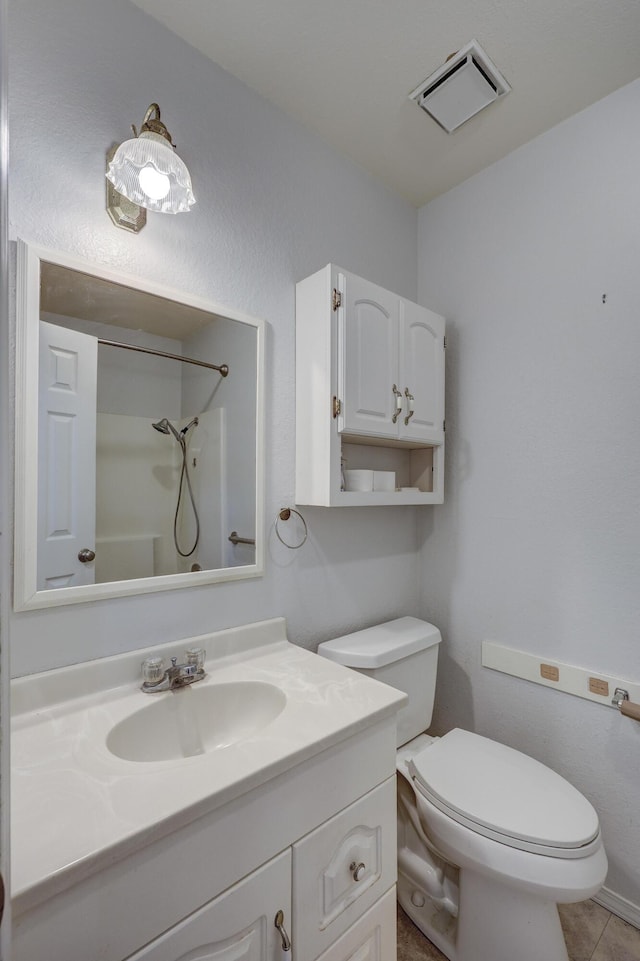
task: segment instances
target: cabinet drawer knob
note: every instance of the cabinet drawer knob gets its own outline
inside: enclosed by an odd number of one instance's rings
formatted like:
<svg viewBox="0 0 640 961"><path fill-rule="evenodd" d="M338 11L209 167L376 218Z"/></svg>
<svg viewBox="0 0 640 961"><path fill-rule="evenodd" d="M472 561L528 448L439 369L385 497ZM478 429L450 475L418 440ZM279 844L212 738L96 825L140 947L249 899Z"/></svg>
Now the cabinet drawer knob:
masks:
<svg viewBox="0 0 640 961"><path fill-rule="evenodd" d="M353 880L357 882L361 880L366 870L366 867L364 863L360 862L352 861L349 867L352 874Z"/></svg>

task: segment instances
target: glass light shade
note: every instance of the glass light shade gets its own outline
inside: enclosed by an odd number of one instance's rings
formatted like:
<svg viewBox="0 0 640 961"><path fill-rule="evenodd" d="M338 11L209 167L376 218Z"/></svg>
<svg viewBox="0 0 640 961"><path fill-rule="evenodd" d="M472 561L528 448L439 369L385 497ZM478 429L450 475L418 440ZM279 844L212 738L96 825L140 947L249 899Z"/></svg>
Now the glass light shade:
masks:
<svg viewBox="0 0 640 961"><path fill-rule="evenodd" d="M186 166L165 138L152 132L144 131L137 137L121 144L110 164L106 175L118 192L137 205L156 212L171 213L187 212L195 202L189 173Z"/></svg>

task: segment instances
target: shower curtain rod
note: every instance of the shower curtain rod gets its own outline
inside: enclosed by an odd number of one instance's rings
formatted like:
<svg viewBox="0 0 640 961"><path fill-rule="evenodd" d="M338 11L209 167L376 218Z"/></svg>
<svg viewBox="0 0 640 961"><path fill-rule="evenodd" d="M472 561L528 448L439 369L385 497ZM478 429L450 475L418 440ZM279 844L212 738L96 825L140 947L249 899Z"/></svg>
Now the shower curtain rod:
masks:
<svg viewBox="0 0 640 961"><path fill-rule="evenodd" d="M172 359L186 363L199 366L217 371L224 377L228 376L229 370L228 365L224 364L219 366L180 355L122 342L118 342L102 339L98 339L98 344L130 350L144 353L168 359Z"/></svg>

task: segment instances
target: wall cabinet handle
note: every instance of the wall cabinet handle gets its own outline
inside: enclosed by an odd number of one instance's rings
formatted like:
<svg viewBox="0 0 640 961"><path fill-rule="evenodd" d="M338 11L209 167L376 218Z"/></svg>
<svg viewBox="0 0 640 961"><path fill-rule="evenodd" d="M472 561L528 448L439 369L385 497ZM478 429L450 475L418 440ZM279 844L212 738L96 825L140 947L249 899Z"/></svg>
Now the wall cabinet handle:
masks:
<svg viewBox="0 0 640 961"><path fill-rule="evenodd" d="M408 425L411 418L415 414L414 403L414 397L409 391L407 386L404 393L407 401L407 415L404 420L405 427Z"/></svg>
<svg viewBox="0 0 640 961"><path fill-rule="evenodd" d="M352 874L353 880L357 882L361 880L366 870L366 865L362 862L358 862L354 861L350 864L349 868Z"/></svg>
<svg viewBox="0 0 640 961"><path fill-rule="evenodd" d="M395 405L395 409L392 418L392 423L396 423L399 416L402 410L402 392L398 389L396 384L393 384L392 389L394 395Z"/></svg>

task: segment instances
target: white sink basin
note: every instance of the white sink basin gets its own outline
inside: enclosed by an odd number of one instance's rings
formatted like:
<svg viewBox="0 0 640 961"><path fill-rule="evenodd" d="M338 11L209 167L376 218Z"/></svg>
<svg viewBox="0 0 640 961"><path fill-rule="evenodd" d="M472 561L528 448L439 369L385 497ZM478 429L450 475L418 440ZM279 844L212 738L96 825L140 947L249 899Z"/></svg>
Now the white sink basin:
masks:
<svg viewBox="0 0 640 961"><path fill-rule="evenodd" d="M255 735L279 715L286 705L286 695L275 685L258 681L236 682L209 684L200 687L200 683L162 694L141 695L150 702L113 726L107 737L106 746L113 755L128 761L147 762L167 761L193 757L217 751Z"/></svg>

